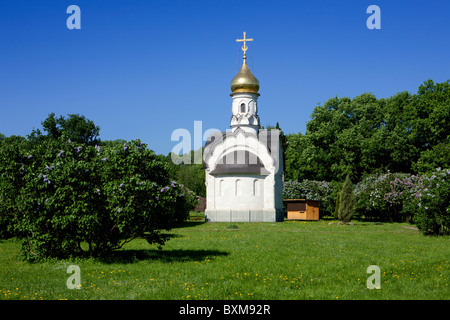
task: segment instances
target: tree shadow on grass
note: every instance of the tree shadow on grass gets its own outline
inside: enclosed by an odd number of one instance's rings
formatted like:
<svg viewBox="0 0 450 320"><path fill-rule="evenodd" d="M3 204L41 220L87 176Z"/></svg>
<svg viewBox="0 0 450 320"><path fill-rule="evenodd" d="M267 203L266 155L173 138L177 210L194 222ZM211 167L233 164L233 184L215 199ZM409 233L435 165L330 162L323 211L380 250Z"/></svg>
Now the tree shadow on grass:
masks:
<svg viewBox="0 0 450 320"><path fill-rule="evenodd" d="M109 257L101 258L101 262L110 264L111 263L134 263L142 261L161 261L166 263L175 262L186 262L201 261L208 258L213 259L218 256L226 256L230 253L217 250L186 250L178 249L174 250L144 249L137 250L131 249L133 250L122 250L113 252Z"/></svg>

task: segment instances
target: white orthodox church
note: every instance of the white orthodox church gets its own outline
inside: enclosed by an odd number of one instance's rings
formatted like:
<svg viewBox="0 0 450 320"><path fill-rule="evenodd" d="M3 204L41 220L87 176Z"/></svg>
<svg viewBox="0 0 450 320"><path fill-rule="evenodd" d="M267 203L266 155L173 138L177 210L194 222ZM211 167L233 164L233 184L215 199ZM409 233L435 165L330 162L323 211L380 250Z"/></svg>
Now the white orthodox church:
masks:
<svg viewBox="0 0 450 320"><path fill-rule="evenodd" d="M260 130L260 121L258 113L259 82L249 69L246 62L246 42L254 39L246 39L244 31L244 38L236 40L244 43L242 50L244 51L242 67L231 83L232 113L229 130L211 135L206 142L203 159L206 179L206 201L205 220L211 222L268 222L283 221L284 217L282 202L282 191L283 169L282 152L279 138L280 130Z"/></svg>

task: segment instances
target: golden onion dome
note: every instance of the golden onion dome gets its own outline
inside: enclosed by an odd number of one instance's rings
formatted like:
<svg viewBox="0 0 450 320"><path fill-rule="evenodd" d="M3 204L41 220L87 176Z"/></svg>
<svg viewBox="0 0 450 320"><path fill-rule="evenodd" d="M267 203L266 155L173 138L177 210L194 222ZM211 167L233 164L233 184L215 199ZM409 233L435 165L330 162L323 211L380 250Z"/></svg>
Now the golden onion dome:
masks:
<svg viewBox="0 0 450 320"><path fill-rule="evenodd" d="M252 74L247 65L246 61L246 57L244 54L243 64L240 70L231 82L231 89L233 93L241 92L245 92L258 93L259 87L259 82L256 77Z"/></svg>

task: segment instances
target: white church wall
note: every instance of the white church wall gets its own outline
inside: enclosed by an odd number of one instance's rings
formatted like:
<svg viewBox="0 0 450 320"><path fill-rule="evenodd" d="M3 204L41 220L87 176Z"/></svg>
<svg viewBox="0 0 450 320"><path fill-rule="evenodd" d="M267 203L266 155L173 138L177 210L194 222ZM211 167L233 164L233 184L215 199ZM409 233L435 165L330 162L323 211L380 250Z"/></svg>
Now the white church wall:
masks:
<svg viewBox="0 0 450 320"><path fill-rule="evenodd" d="M264 176L254 175L256 176L240 175L217 175L214 180L216 192L215 193L215 209L225 209L229 208L238 209L254 209L263 207L264 203Z"/></svg>

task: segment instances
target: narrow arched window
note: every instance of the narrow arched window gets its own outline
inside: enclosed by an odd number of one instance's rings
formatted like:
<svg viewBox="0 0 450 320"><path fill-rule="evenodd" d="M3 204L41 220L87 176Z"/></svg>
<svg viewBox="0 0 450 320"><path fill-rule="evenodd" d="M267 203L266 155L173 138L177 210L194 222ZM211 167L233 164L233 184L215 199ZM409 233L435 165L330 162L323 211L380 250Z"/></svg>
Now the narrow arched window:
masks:
<svg viewBox="0 0 450 320"><path fill-rule="evenodd" d="M219 188L218 192L218 196L222 196L223 191L223 187L224 181L222 178L219 182L219 186L218 190Z"/></svg>
<svg viewBox="0 0 450 320"><path fill-rule="evenodd" d="M259 194L258 185L258 181L256 178L253 182L253 196L255 196L259 195L258 192Z"/></svg>
<svg viewBox="0 0 450 320"><path fill-rule="evenodd" d="M245 108L246 110L245 105L245 103L242 103L240 107L241 107L241 113L245 113Z"/></svg>
<svg viewBox="0 0 450 320"><path fill-rule="evenodd" d="M235 182L235 195L237 196L241 195L241 183L240 179L237 179Z"/></svg>

